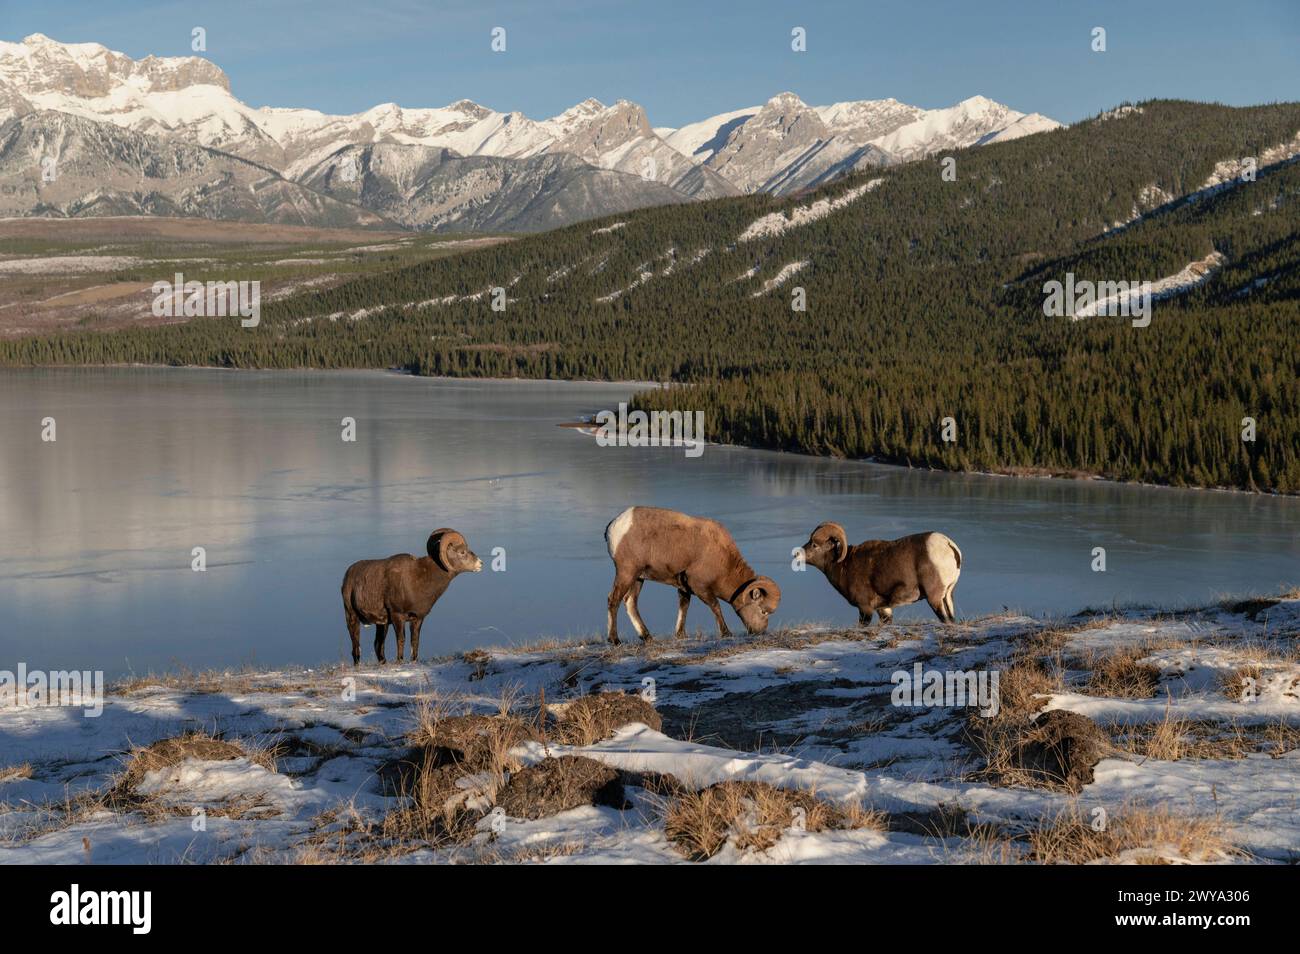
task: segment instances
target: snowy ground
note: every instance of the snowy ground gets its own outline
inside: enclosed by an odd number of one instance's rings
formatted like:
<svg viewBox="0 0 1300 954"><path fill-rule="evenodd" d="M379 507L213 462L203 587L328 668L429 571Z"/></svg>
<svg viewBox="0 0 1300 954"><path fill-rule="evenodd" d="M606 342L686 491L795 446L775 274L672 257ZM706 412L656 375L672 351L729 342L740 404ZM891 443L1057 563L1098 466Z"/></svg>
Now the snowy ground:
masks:
<svg viewBox="0 0 1300 954"><path fill-rule="evenodd" d="M140 683L112 690L98 719L68 707L21 707L0 696L0 861L15 863L141 863L314 860L688 862L664 826L670 797L642 782L648 772L670 774L690 791L734 779L811 791L819 801L875 811L876 824L818 831L794 823L763 850L731 836L710 862L843 862L898 863L1029 860L1028 834L1070 813L1117 818L1153 806L1173 816L1213 823L1239 863L1300 861L1300 699L1300 599L1263 599L1175 613L1139 611L1048 620L1003 615L946 628L928 622L850 633L799 629L759 638L658 640L648 648L563 643L526 651L482 652L427 663L326 670L228 673ZM529 740L509 750L512 771L564 754L581 754L624 772L624 808L589 805L532 820L487 815L457 841L393 837L383 820L408 804L380 784L381 769L406 752L423 701L453 712L496 713L511 703L522 713L599 691L652 694L663 732L632 722L590 746ZM891 705L892 675L920 663L929 670L1001 670L1029 657L1047 660L1060 677L1042 708L1074 710L1096 720L1117 743L1081 793L991 778L965 733L972 710L950 706L909 708ZM140 746L198 731L243 744L254 757L194 759L136 773L131 800L109 798ZM1149 690L1100 695L1094 676L1108 657L1126 652L1153 683ZM1186 745L1163 760L1124 744L1133 734L1165 728ZM1149 851L1169 861L1191 860L1187 846L1151 845ZM959 830L928 822L947 812L968 819ZM478 791L468 775L456 785Z"/></svg>

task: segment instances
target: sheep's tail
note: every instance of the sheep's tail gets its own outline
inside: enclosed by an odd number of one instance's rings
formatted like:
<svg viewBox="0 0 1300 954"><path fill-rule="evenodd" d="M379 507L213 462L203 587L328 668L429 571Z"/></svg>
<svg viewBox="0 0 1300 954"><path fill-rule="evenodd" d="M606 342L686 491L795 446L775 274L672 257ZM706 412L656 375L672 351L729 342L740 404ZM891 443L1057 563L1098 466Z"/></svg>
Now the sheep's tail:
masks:
<svg viewBox="0 0 1300 954"><path fill-rule="evenodd" d="M947 543L952 550L955 556L957 568L960 570L962 563L962 553L955 543L945 535L945 539Z"/></svg>

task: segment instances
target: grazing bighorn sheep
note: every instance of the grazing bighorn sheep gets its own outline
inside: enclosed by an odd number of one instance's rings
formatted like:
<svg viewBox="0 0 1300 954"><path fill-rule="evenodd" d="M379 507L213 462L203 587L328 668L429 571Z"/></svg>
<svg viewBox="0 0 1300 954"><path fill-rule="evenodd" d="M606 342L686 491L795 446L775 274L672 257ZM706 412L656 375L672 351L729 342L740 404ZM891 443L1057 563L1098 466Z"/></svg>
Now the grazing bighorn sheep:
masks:
<svg viewBox="0 0 1300 954"><path fill-rule="evenodd" d="M717 521L659 508L631 506L607 525L604 537L617 574L608 599L608 637L610 644L618 644L617 609L621 601L643 642L653 639L638 610L637 601L643 582L648 580L674 586L680 593L675 635L685 635L685 619L691 596L695 596L713 611L722 637L731 635L719 606L719 599L731 605L751 635L765 632L769 618L780 602L780 589L770 577L756 575L740 553L730 533Z"/></svg>
<svg viewBox="0 0 1300 954"><path fill-rule="evenodd" d="M469 548L463 535L451 528L439 528L427 540L427 556L418 558L409 554L398 554L385 559L356 561L346 570L341 589L347 626L351 640L354 665L359 665L361 655L359 635L360 625L376 625L375 654L380 664L385 663L384 644L388 625L392 625L397 643L397 660L402 662L405 648L404 624L410 622L412 661L417 661L421 627L426 616L456 575L462 572L481 572L483 563Z"/></svg>
<svg viewBox="0 0 1300 954"><path fill-rule="evenodd" d="M850 547L844 528L837 523L825 522L817 527L802 548L807 563L821 570L834 588L849 602L858 608L860 625L868 625L877 611L883 623L891 622L894 607L914 602L924 597L942 622L955 622L952 594L960 573L962 554L954 542L942 533L932 532L912 535L892 541L870 540Z"/></svg>

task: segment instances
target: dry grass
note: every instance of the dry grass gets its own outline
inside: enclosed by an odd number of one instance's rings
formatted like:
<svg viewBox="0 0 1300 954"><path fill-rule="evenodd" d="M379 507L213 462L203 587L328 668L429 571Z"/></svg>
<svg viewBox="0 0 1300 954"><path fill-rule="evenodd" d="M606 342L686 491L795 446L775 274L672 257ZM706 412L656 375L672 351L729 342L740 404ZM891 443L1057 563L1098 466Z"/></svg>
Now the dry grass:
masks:
<svg viewBox="0 0 1300 954"><path fill-rule="evenodd" d="M610 737L622 726L636 722L642 723L657 731L662 728L662 720L652 704L635 695L614 691L591 694L553 706L550 713L557 718L552 730L556 740L563 744L582 746L590 745Z"/></svg>
<svg viewBox="0 0 1300 954"><path fill-rule="evenodd" d="M33 771L30 763L23 763L15 765L0 768L0 783L17 780L30 779L33 775Z"/></svg>
<svg viewBox="0 0 1300 954"><path fill-rule="evenodd" d="M1123 861L1140 864L1207 863L1223 862L1242 857L1243 852L1226 839L1220 819L1179 813L1168 807L1129 805L1107 817L1085 814L1077 802L1027 835L1030 859L1049 864L1074 864Z"/></svg>
<svg viewBox="0 0 1300 954"><path fill-rule="evenodd" d="M1263 672L1262 667L1256 663L1251 663L1240 667L1233 671L1221 674L1220 679L1220 687L1223 695L1231 700L1240 701L1246 696L1248 686L1258 692Z"/></svg>
<svg viewBox="0 0 1300 954"><path fill-rule="evenodd" d="M412 704L415 725L406 736L413 749L395 764L394 793L403 799L402 806L387 813L376 832L381 842L405 843L409 850L426 845L435 846L468 841L483 815L482 803L493 804L509 773L519 767L509 752L523 741L538 736L532 728L511 714L522 694L518 687L508 686L503 689L494 715L475 714L463 696L436 694L420 696Z"/></svg>
<svg viewBox="0 0 1300 954"><path fill-rule="evenodd" d="M47 802L35 808L32 821L0 840L11 845L23 844L45 835L87 822L106 812L138 815L148 824L191 813L191 806L167 804L155 797L142 795L136 790L148 772L173 766L189 758L211 761L222 761L243 757L273 772L275 767L271 752L241 741L229 741L197 730L175 738L160 740L148 746L133 748L124 758L124 768L105 790L67 794L62 802ZM266 818L278 814L278 810L264 802L260 796L244 796L204 807L208 817L244 818L249 817ZM31 766L22 765L6 771L19 772L13 778L31 777Z"/></svg>
<svg viewBox="0 0 1300 954"><path fill-rule="evenodd" d="M1081 668L1091 669L1091 673L1084 690L1087 694L1115 698L1150 698L1155 695L1159 684L1160 670L1152 664L1141 662L1153 650L1148 644L1138 646L1127 646L1087 660Z"/></svg>
<svg viewBox="0 0 1300 954"><path fill-rule="evenodd" d="M1291 725L1284 719L1268 724L1221 723L1209 721L1194 721L1176 717L1168 709L1164 720L1157 723L1133 725L1113 725L1108 728L1118 748L1137 757L1171 761L1181 759L1241 759L1253 754L1266 754L1279 759L1300 747L1300 729Z"/></svg>
<svg viewBox="0 0 1300 954"><path fill-rule="evenodd" d="M1042 661L1034 658L1023 658L1001 670L998 686L999 694L999 711L994 720L1032 717L1046 704L1048 696L1065 691L1061 671L1049 669Z"/></svg>
<svg viewBox="0 0 1300 954"><path fill-rule="evenodd" d="M808 831L822 831L830 829L860 829L885 830L886 815L859 805L836 806L816 798L812 792L778 788L764 783L744 781L724 781L698 791L684 791L667 801L663 811L665 835L690 861L703 861L716 855L730 840L737 850L762 852L772 848L786 831L798 824Z"/></svg>

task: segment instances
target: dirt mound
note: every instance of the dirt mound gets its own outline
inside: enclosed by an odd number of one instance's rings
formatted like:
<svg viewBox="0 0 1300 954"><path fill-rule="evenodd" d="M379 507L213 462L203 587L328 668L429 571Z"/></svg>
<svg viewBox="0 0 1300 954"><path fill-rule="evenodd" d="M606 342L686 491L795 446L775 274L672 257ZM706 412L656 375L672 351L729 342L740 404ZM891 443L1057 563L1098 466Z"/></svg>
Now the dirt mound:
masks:
<svg viewBox="0 0 1300 954"><path fill-rule="evenodd" d="M496 804L513 818L537 819L587 805L602 805L622 809L626 804L622 782L616 770L596 760L579 756L562 756L547 759L514 773L498 795Z"/></svg>
<svg viewBox="0 0 1300 954"><path fill-rule="evenodd" d="M622 726L632 723L642 723L656 731L662 731L663 721L654 706L637 695L615 692L601 692L582 697L555 708L556 721L553 731L555 741L573 745L589 745L610 737Z"/></svg>
<svg viewBox="0 0 1300 954"><path fill-rule="evenodd" d="M1093 781L1093 772L1095 765L1113 749L1109 738L1091 719L1078 713L1065 710L1050 710L1037 718L1028 728L1015 750L1015 767L1034 780L1053 785L1061 785L1076 793Z"/></svg>

